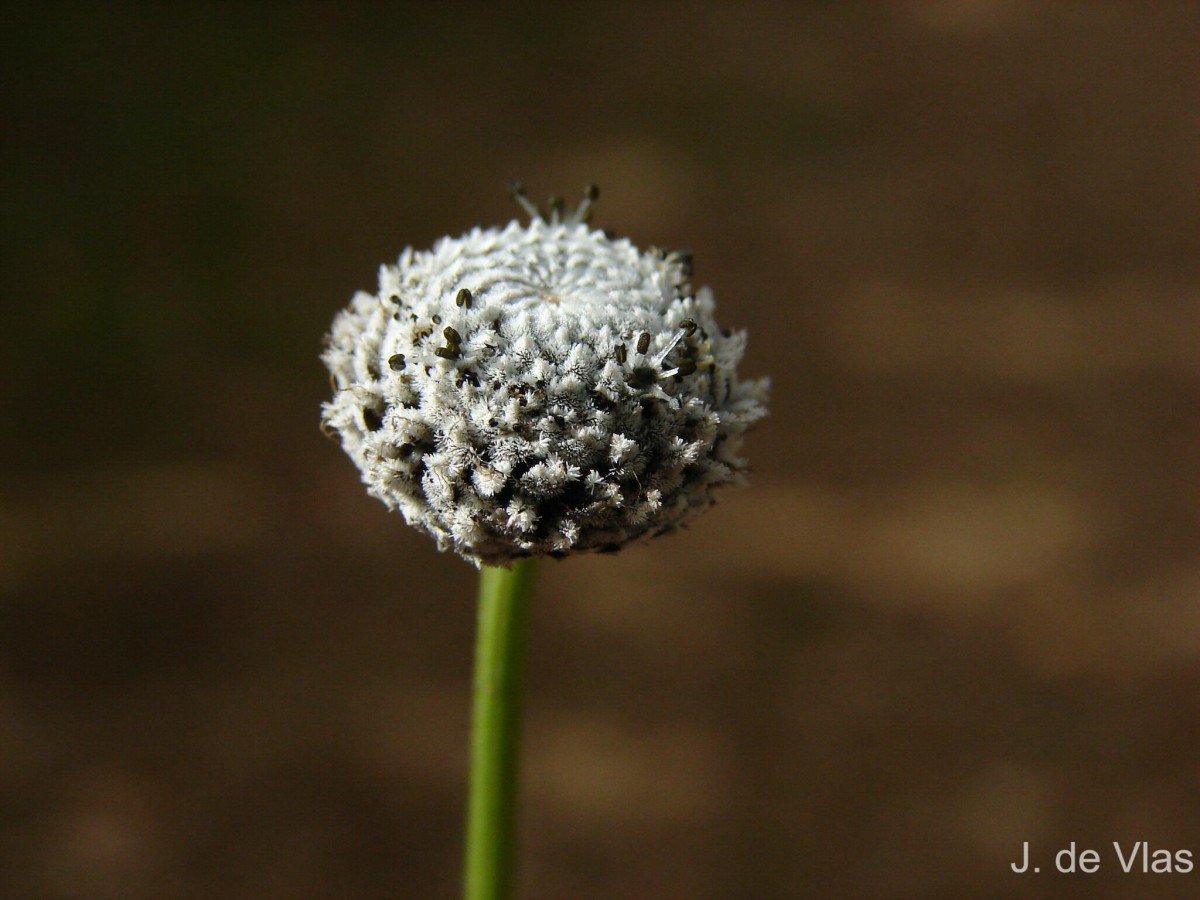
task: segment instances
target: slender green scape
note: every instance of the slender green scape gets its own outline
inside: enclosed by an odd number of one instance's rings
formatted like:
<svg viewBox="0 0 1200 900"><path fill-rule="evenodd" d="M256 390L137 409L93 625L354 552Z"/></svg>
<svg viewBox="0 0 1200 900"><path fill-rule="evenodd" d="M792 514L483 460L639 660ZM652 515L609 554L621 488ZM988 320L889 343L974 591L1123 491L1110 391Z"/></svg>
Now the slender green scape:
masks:
<svg viewBox="0 0 1200 900"><path fill-rule="evenodd" d="M469 786L465 859L465 900L507 900L511 896L514 872L515 821L521 702L521 679L526 626L536 578L537 559L514 560L511 568L481 566L473 697Z"/></svg>

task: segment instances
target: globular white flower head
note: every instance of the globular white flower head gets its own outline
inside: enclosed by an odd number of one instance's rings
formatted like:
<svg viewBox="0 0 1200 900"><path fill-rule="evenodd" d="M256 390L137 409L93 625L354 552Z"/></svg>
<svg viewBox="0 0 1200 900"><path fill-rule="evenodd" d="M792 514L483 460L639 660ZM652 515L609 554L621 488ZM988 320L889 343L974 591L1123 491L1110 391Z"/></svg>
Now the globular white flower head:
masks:
<svg viewBox="0 0 1200 900"><path fill-rule="evenodd" d="M544 212L528 201L518 184L512 191L532 220L440 240L429 252L403 251L396 265L381 267L377 294L359 292L336 317L322 358L331 373L335 396L323 406L323 420L359 468L368 491L447 548L478 564L506 565L518 557L616 550L634 540L669 532L712 504L719 487L744 480L746 464L739 454L744 433L766 413L767 380L739 381L736 372L747 338L717 327L712 291L690 287L690 253L640 250L586 224L597 192L590 186L580 207L567 215L554 199Z"/></svg>

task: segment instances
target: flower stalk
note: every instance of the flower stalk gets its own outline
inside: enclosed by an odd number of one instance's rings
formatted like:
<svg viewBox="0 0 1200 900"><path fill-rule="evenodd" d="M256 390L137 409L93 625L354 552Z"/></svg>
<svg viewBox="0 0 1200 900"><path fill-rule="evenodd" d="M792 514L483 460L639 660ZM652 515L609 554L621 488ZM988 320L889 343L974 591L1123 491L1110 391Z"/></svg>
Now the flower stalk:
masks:
<svg viewBox="0 0 1200 900"><path fill-rule="evenodd" d="M520 694L526 626L536 578L536 559L515 560L510 568L481 566L473 693L469 786L465 859L465 900L507 900L511 895L514 872L515 822L521 702Z"/></svg>

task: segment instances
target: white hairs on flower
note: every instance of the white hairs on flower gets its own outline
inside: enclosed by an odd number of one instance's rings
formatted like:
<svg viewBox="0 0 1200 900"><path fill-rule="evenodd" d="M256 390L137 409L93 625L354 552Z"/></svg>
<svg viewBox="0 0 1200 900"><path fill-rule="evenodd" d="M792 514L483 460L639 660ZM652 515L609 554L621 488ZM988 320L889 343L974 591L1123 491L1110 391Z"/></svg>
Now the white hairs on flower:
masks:
<svg viewBox="0 0 1200 900"><path fill-rule="evenodd" d="M746 464L739 454L744 433L766 414L767 379L739 381L735 369L745 350L745 333L725 333L716 325L712 291L690 288L691 254L639 249L587 224L597 193L590 185L580 206L567 215L553 198L544 213L515 185L512 191L532 220L440 240L429 252L403 251L396 265L381 267L377 294L359 292L335 318L323 357L336 394L323 408L323 420L361 471L367 490L447 548L478 564L505 565L519 557L616 550L634 540L669 532L710 505L719 486L744 481Z"/></svg>

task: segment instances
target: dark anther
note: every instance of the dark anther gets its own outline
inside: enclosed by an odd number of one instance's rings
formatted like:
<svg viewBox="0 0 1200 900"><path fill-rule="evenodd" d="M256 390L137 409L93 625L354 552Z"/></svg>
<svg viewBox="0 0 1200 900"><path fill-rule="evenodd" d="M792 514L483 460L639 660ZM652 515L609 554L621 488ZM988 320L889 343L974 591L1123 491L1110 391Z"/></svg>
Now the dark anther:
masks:
<svg viewBox="0 0 1200 900"><path fill-rule="evenodd" d="M690 277L693 271L693 253L691 249L687 248L681 248L672 252L669 256L677 262L684 277Z"/></svg>
<svg viewBox="0 0 1200 900"><path fill-rule="evenodd" d="M626 362L627 356L626 348L624 344L617 344L614 349L615 358L618 363L622 365Z"/></svg>
<svg viewBox="0 0 1200 900"><path fill-rule="evenodd" d="M538 219L542 218L540 210L526 196L523 184L519 181L515 181L509 187L509 192L512 197L532 219Z"/></svg>
<svg viewBox="0 0 1200 900"><path fill-rule="evenodd" d="M563 198L552 193L547 199L546 204L547 212L554 218L560 217L564 209L565 204Z"/></svg>
<svg viewBox="0 0 1200 900"><path fill-rule="evenodd" d="M645 388L651 386L657 379L657 372L652 368L648 366L639 366L634 368L630 376L630 381L636 388Z"/></svg>
<svg viewBox="0 0 1200 900"><path fill-rule="evenodd" d="M556 414L551 417L557 426L561 427L566 424L566 420L564 416Z"/></svg>
<svg viewBox="0 0 1200 900"><path fill-rule="evenodd" d="M697 365L695 361L691 359L685 359L679 364L677 374L680 376L687 376L693 374L697 369Z"/></svg>
<svg viewBox="0 0 1200 900"><path fill-rule="evenodd" d="M688 336L692 334L697 330L697 325L695 321L689 318L680 321L680 326Z"/></svg>
<svg viewBox="0 0 1200 900"><path fill-rule="evenodd" d="M413 444L405 442L399 445L397 449L401 458L406 458L411 455L414 450Z"/></svg>
<svg viewBox="0 0 1200 900"><path fill-rule="evenodd" d="M441 324L442 318L439 314L435 314L431 317L434 324Z"/></svg>
<svg viewBox="0 0 1200 900"><path fill-rule="evenodd" d="M388 358L388 366L394 371L400 371L404 369L406 365L405 357L404 354L394 354Z"/></svg>
<svg viewBox="0 0 1200 900"><path fill-rule="evenodd" d="M583 198L572 217L572 221L580 223L587 223L590 221L594 205L599 195L599 189L594 183L590 183L584 187Z"/></svg>
<svg viewBox="0 0 1200 900"><path fill-rule="evenodd" d="M364 424L369 431L376 431L380 429L383 423L381 414L373 408L367 407L363 407L362 414Z"/></svg>
<svg viewBox="0 0 1200 900"><path fill-rule="evenodd" d="M643 332L639 337L637 345L637 352L644 355L648 350L650 345L651 335L647 332Z"/></svg>
<svg viewBox="0 0 1200 900"><path fill-rule="evenodd" d="M434 354L440 358L448 360L456 360L459 356L459 352L457 347L448 347L439 347L435 349Z"/></svg>
<svg viewBox="0 0 1200 900"><path fill-rule="evenodd" d="M393 294L391 297L391 302L398 305L400 302L401 297L397 294Z"/></svg>
<svg viewBox="0 0 1200 900"><path fill-rule="evenodd" d="M448 344L453 347L457 348L461 343L461 336L453 327L448 326L443 329L443 334Z"/></svg>
<svg viewBox="0 0 1200 900"><path fill-rule="evenodd" d="M461 307L470 308L473 300L472 294L470 290L466 288L463 288L458 291L455 301L457 306Z"/></svg>

